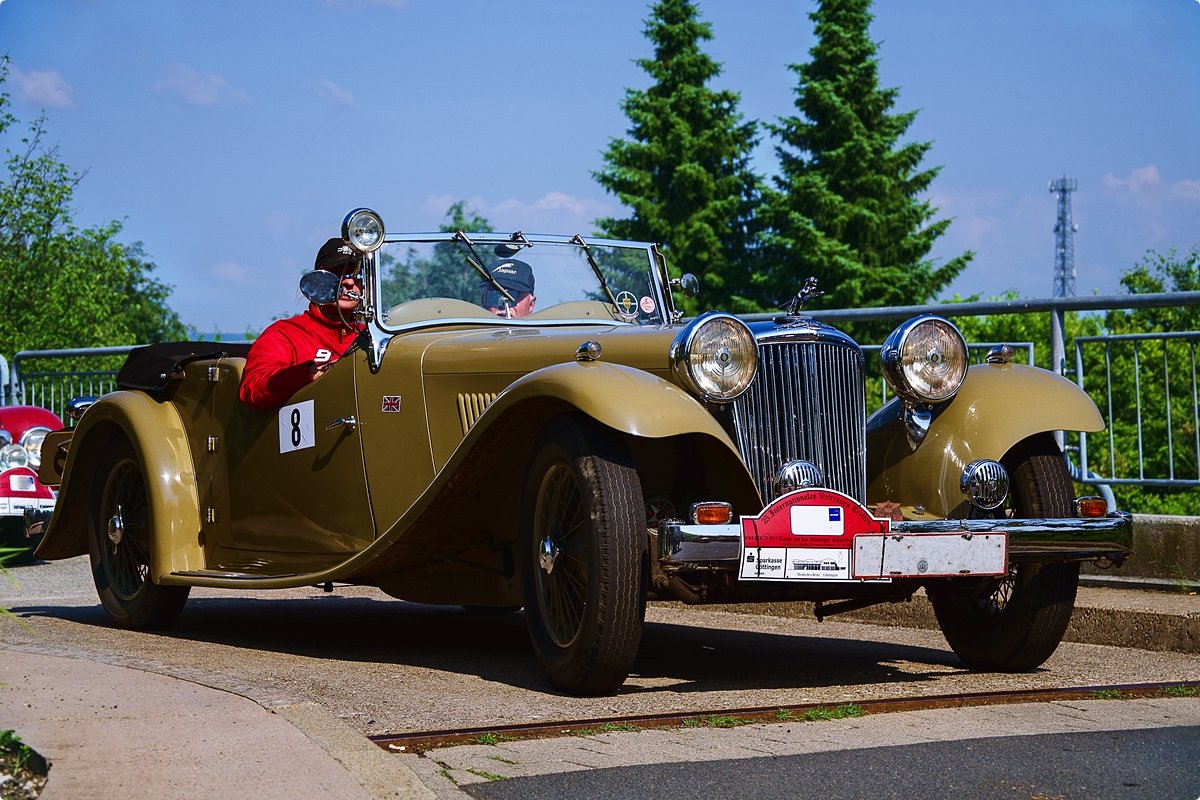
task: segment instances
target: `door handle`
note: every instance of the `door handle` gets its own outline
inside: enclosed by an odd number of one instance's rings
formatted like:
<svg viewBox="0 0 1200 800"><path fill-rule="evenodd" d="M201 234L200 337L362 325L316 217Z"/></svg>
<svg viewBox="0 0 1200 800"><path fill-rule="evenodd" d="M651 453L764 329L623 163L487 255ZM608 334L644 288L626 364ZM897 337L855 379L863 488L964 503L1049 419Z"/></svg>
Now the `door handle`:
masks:
<svg viewBox="0 0 1200 800"><path fill-rule="evenodd" d="M331 430L340 426L345 426L348 433L354 430L357 424L355 417L351 415L343 418L338 418L326 426L326 430Z"/></svg>

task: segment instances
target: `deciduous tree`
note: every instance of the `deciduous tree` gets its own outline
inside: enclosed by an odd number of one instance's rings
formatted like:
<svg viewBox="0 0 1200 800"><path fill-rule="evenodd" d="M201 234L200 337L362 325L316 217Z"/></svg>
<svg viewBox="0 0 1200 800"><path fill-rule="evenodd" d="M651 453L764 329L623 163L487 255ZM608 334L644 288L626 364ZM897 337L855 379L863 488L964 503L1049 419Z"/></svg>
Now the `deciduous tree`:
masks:
<svg viewBox="0 0 1200 800"><path fill-rule="evenodd" d="M60 159L57 148L46 145L46 117L40 116L14 144L10 144L19 121L11 112L8 94L0 91L0 140L5 141L5 158L0 176L0 309L0 350L8 356L25 349L51 349L148 343L184 337L186 332L176 313L166 304L171 288L152 277L155 267L138 243L127 245L116 241L122 227L118 221L81 229L73 223L71 206L74 190L81 178ZM7 59L0 59L0 87L7 76Z"/></svg>
<svg viewBox="0 0 1200 800"><path fill-rule="evenodd" d="M1117 341L1102 349L1096 347L1085 352L1085 374L1090 378L1089 387L1109 422L1109 431L1088 436L1088 458L1095 471L1120 477L1144 476L1196 480L1200 475L1197 449L1200 445L1194 410L1197 386L1195 338ZM1120 278L1121 286L1131 294L1200 291L1200 249L1193 247L1185 256L1172 249L1164 254L1151 250ZM1111 334L1176 333L1200 331L1200 307L1181 305L1165 307L1109 311L1105 316L1105 326ZM1195 515L1200 504L1200 488L1120 486L1114 488L1122 507L1142 513Z"/></svg>

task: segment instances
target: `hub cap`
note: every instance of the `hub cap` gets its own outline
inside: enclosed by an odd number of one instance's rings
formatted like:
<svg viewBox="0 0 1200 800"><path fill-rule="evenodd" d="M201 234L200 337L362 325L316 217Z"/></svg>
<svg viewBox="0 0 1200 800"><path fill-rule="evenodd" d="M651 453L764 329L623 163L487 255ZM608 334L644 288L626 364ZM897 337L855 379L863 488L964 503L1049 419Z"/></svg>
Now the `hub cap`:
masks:
<svg viewBox="0 0 1200 800"><path fill-rule="evenodd" d="M115 514L108 520L107 527L107 535L114 546L114 551L121 542L124 536L124 524L121 505L118 503Z"/></svg>
<svg viewBox="0 0 1200 800"><path fill-rule="evenodd" d="M552 574L555 564L560 552L558 547L551 537L547 536L542 541L540 545L540 551L538 560L540 568L547 574Z"/></svg>

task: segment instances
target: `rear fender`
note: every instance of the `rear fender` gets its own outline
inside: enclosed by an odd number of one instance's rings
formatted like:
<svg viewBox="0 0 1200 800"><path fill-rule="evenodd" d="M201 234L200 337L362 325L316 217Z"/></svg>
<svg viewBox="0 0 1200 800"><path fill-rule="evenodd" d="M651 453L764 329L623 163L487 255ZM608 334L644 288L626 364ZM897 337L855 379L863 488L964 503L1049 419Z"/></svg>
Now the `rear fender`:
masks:
<svg viewBox="0 0 1200 800"><path fill-rule="evenodd" d="M115 437L122 436L130 440L145 475L153 529L151 577L155 582L170 572L204 568L204 557L199 538L201 523L193 462L184 426L173 403L158 402L142 392L120 391L104 396L87 410L72 435L56 508L36 557L54 560L88 553L89 515L94 513L94 500L107 475L100 473L108 450Z"/></svg>
<svg viewBox="0 0 1200 800"><path fill-rule="evenodd" d="M901 418L902 404L895 398L868 419L868 503L887 501L899 503L910 517L910 509L923 505L926 517L965 516L970 508L958 487L963 468L976 459L1000 460L1015 444L1037 433L1062 430L1094 432L1104 429L1103 419L1091 398L1072 382L1047 370L1020 364L984 364L971 367L959 392L949 405L936 412L926 436L915 451L910 448Z"/></svg>

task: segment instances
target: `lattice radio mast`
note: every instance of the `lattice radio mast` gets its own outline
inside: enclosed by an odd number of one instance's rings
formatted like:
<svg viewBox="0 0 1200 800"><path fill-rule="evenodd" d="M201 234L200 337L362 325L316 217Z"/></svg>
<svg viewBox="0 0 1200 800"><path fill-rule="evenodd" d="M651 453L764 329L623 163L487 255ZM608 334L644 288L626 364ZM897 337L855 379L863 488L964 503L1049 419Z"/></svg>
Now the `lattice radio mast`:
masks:
<svg viewBox="0 0 1200 800"><path fill-rule="evenodd" d="M1077 180L1065 176L1061 179L1050 181L1049 192L1057 194L1057 219L1054 231L1056 235L1055 254L1055 268L1052 297L1075 297L1076 275L1074 255L1074 234L1079 228L1072 221L1071 203L1070 194L1077 189Z"/></svg>

